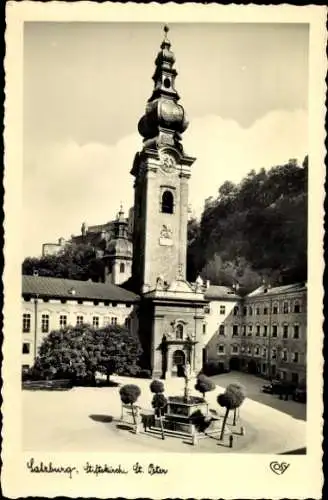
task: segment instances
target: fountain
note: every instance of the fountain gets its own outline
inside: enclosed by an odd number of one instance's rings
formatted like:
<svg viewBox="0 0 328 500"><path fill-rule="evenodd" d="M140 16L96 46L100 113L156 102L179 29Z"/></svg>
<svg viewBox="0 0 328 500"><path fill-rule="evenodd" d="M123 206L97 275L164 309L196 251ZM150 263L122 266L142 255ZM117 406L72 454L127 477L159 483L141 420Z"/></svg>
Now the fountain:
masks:
<svg viewBox="0 0 328 500"><path fill-rule="evenodd" d="M203 398L190 395L190 381L192 378L192 374L190 365L188 362L184 368L184 377L185 383L183 395L172 396L168 397L168 402L163 417L155 418L154 428L159 430L161 425L160 418L162 418L163 427L166 434L171 435L191 438L193 442L196 435L196 427L198 423L208 416L208 404Z"/></svg>

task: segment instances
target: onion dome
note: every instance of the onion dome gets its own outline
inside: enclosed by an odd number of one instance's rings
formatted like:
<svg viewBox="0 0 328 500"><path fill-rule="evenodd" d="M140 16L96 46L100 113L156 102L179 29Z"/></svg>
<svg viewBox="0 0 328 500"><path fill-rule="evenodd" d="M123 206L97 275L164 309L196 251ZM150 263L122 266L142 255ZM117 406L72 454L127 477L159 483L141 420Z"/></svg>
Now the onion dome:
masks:
<svg viewBox="0 0 328 500"><path fill-rule="evenodd" d="M179 143L181 139L180 135L186 130L188 123L185 111L182 105L177 103L180 98L175 88L175 80L177 73L173 66L175 62L175 58L174 54L171 50L171 44L167 37L169 29L166 25L164 28L164 39L161 45L161 49L156 58L155 63L156 68L153 76L154 88L152 95L148 101L144 115L140 120L138 126L139 133L143 136L145 145L157 148L159 146L165 144L182 147Z"/></svg>
<svg viewBox="0 0 328 500"><path fill-rule="evenodd" d="M106 247L106 256L127 257L132 257L132 253L133 249L132 242L128 238L128 221L125 217L122 205L121 205L115 221L114 222L114 237L108 243Z"/></svg>

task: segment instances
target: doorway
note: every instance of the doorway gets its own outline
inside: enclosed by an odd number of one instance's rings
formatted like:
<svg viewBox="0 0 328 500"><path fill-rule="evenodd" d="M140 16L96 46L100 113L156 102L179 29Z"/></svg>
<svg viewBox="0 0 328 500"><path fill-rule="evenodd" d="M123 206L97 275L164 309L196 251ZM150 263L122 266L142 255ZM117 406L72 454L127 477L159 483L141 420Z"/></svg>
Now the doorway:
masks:
<svg viewBox="0 0 328 500"><path fill-rule="evenodd" d="M172 357L173 365L174 366L176 366L176 372L178 377L184 377L184 367L186 360L185 353L181 350L176 350L173 354L173 359Z"/></svg>

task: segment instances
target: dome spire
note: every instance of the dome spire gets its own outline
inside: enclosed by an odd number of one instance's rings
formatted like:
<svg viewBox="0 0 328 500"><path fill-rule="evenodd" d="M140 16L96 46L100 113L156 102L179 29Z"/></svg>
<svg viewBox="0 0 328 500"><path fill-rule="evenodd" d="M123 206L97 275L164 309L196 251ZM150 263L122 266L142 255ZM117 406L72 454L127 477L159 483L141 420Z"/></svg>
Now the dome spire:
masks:
<svg viewBox="0 0 328 500"><path fill-rule="evenodd" d="M147 103L145 115L140 119L138 127L139 132L144 138L144 146L151 147L157 149L165 145L175 146L182 151L181 139L180 134L184 132L188 125L184 109L178 102L180 98L175 88L175 79L178 71L174 68L175 58L174 54L171 50L171 44L168 38L169 27L165 24L164 29L164 38L161 44L160 49L155 60L155 71L153 76L154 86L153 92Z"/></svg>

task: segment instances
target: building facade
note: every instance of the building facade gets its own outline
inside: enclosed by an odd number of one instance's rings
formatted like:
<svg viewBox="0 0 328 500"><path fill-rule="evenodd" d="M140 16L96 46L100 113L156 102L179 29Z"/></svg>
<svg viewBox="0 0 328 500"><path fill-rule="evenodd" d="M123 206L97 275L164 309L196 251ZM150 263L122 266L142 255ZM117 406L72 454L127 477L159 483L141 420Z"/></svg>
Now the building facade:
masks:
<svg viewBox="0 0 328 500"><path fill-rule="evenodd" d="M218 327L206 346L206 355L207 361L218 363L223 370L238 369L270 378L277 378L297 384L302 385L306 382L307 319L307 289L304 283L275 287L262 286L245 297L237 299L229 314ZM225 300L221 297L220 305Z"/></svg>
<svg viewBox="0 0 328 500"><path fill-rule="evenodd" d="M53 330L58 330L69 325L73 326L84 323L98 327L102 327L108 324L123 325L132 329L137 330L137 321L135 313L135 307L138 301L137 295L111 284L107 284L36 276L22 276L22 366L26 368L32 366L43 339Z"/></svg>

